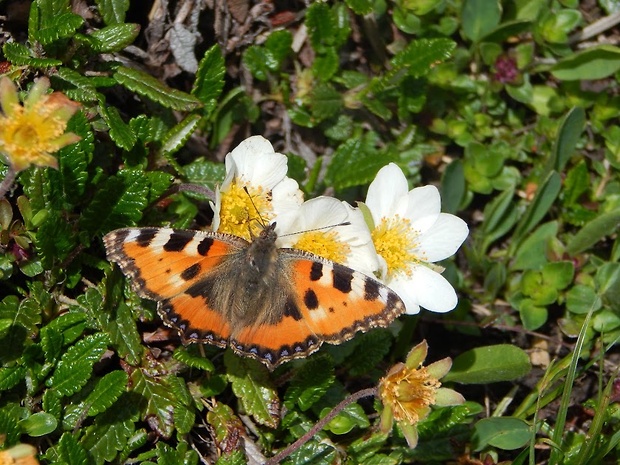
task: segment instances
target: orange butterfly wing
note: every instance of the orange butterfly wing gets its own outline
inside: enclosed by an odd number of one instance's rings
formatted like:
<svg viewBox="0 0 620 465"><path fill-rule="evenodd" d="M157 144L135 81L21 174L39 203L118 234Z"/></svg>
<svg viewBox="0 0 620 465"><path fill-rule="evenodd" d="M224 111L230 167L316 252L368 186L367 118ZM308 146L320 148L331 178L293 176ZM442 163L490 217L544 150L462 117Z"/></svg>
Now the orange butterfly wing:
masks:
<svg viewBox="0 0 620 465"><path fill-rule="evenodd" d="M133 288L137 294L144 298L158 301L158 310L165 323L178 330L184 339L208 342L222 347L226 345L231 332L229 323L220 312L206 306L204 300L198 296L192 296L184 292L207 272L214 269L227 256L249 244L243 239L222 234L165 228L128 228L112 231L103 238L109 260L118 263L124 273L131 279Z"/></svg>
<svg viewBox="0 0 620 465"><path fill-rule="evenodd" d="M404 303L393 291L373 278L346 267L302 251L291 249L282 249L278 252L290 263L292 280L292 298L281 311L282 319L273 324L264 324L246 328L232 337L231 346L236 352L259 359L272 368L290 359L304 357L318 350L322 342L337 344L352 338L357 331L366 331L372 328L387 326L405 310Z"/></svg>

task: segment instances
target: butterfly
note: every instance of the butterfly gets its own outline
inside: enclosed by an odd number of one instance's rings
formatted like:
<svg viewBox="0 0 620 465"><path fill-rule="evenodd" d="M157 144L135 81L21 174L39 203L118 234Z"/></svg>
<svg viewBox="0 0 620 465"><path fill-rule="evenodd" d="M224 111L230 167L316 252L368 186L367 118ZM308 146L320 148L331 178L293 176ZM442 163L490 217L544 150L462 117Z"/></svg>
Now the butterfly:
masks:
<svg viewBox="0 0 620 465"><path fill-rule="evenodd" d="M118 264L123 272L131 279L133 288L138 295L158 302L158 311L165 324L178 331L184 343L208 343L220 347L230 346L235 353L256 359L272 369L286 361L307 356L318 350L323 342L338 344L352 338L356 332L387 326L405 310L404 303L392 290L375 279L342 265L302 250L276 247L276 223L264 226L259 235L250 242L240 237L223 233L148 227L118 229L107 234L104 239L108 259Z"/></svg>

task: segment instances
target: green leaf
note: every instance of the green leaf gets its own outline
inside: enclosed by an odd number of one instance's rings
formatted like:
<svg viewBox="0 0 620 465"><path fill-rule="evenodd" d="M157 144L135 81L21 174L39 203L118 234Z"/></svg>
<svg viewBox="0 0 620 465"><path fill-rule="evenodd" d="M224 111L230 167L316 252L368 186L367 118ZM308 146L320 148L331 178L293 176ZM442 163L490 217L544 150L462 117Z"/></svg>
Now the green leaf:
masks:
<svg viewBox="0 0 620 465"><path fill-rule="evenodd" d="M61 39L71 38L82 25L83 25L84 21L82 17L76 14L67 12L56 15L49 16L41 16L42 19L45 18L45 22L42 28L33 33L34 38L44 46L49 45Z"/></svg>
<svg viewBox="0 0 620 465"><path fill-rule="evenodd" d="M473 443L476 451L479 451L489 446L498 448L504 450L513 450L521 448L527 444L532 438L533 432L529 424L523 420L518 418L504 417L494 417L492 418L483 418L475 424L474 429Z"/></svg>
<svg viewBox="0 0 620 465"><path fill-rule="evenodd" d="M192 368L197 368L209 372L215 371L215 368L212 362L197 350L196 344L188 347L178 347L173 354L173 358Z"/></svg>
<svg viewBox="0 0 620 465"><path fill-rule="evenodd" d="M511 381L524 376L530 371L531 367L528 355L518 347L507 344L502 344L493 346L477 347L461 354L454 359L451 371L441 380L466 384L485 384L502 381Z"/></svg>
<svg viewBox="0 0 620 465"><path fill-rule="evenodd" d="M81 137L81 140L63 148L57 152L59 163L59 167L58 172L52 172L58 174L60 179L57 181L61 184L65 199L73 205L78 204L85 192L89 174L88 169L88 165L91 160L94 149L94 137L87 119L82 112L78 112L70 121L66 130L73 132ZM56 179L50 177L50 182L56 182Z"/></svg>
<svg viewBox="0 0 620 465"><path fill-rule="evenodd" d="M104 103L99 106L99 112L102 118L109 127L109 135L118 147L128 151L134 146L137 141L136 137L129 125L124 122L121 117L117 108Z"/></svg>
<svg viewBox="0 0 620 465"><path fill-rule="evenodd" d="M245 50L243 54L243 64L251 73L254 77L260 81L266 81L269 75L270 68L268 62L267 54L263 46L253 45Z"/></svg>
<svg viewBox="0 0 620 465"><path fill-rule="evenodd" d="M307 27L311 44L315 51L322 53L326 46L333 46L337 33L337 19L335 14L327 4L315 2L306 10L305 23Z"/></svg>
<svg viewBox="0 0 620 465"><path fill-rule="evenodd" d="M463 164L461 160L453 160L446 168L442 176L441 183L441 189L442 211L448 213L455 214L464 201L467 190L466 189L466 184L464 175ZM485 221L487 218L485 215Z"/></svg>
<svg viewBox="0 0 620 465"><path fill-rule="evenodd" d="M594 47L588 48L586 50L570 54L560 60L551 69L551 73L555 78L566 81L587 80L594 80L603 79L612 75L620 69L620 48L610 45L602 45Z"/></svg>
<svg viewBox="0 0 620 465"><path fill-rule="evenodd" d="M453 51L456 47L456 43L448 39L442 38L435 39L419 39L411 41L404 49L395 55L391 62L391 70L385 74L381 80L384 88L395 85L401 82L405 75L416 77L421 77L426 75L432 69L440 63L445 61L451 57ZM406 74L402 74L402 70L406 70Z"/></svg>
<svg viewBox="0 0 620 465"><path fill-rule="evenodd" d="M572 261L557 261L545 265L542 270L543 285L557 290L563 290L573 281L574 273L574 265Z"/></svg>
<svg viewBox="0 0 620 465"><path fill-rule="evenodd" d="M0 391L7 391L15 386L22 381L25 381L26 367L16 365L11 367L0 367Z"/></svg>
<svg viewBox="0 0 620 465"><path fill-rule="evenodd" d="M44 436L53 432L57 428L58 423L55 417L45 412L37 412L22 420L19 423L20 428L27 434L32 437L37 437Z"/></svg>
<svg viewBox="0 0 620 465"><path fill-rule="evenodd" d="M95 416L103 412L112 406L118 399L122 393L126 391L127 387L128 379L127 373L120 370L116 370L107 374L98 380L95 388L82 403L84 405L88 407L88 416Z"/></svg>
<svg viewBox="0 0 620 465"><path fill-rule="evenodd" d="M231 384L233 392L243 405L246 412L254 417L257 422L272 428L276 428L279 420L278 410L279 398L276 389L269 377L269 373L266 367L256 360L236 356L231 350L225 351L224 360L228 374L228 379Z"/></svg>
<svg viewBox="0 0 620 465"><path fill-rule="evenodd" d="M170 88L152 76L142 71L126 67L120 66L113 75L116 81L130 90L140 95L148 98L164 106L175 110L190 111L198 108L202 106L201 102L194 96L178 90Z"/></svg>
<svg viewBox="0 0 620 465"><path fill-rule="evenodd" d="M86 208L80 220L80 226L91 234L95 234L126 226L133 225L141 218L142 212L148 204L149 182L143 171L137 170L121 170L114 176L109 177L97 188L94 198Z"/></svg>
<svg viewBox="0 0 620 465"><path fill-rule="evenodd" d="M106 327L107 332L110 336L113 345L116 349L120 357L132 366L139 366L144 351L144 347L141 342L141 338L138 332L135 321L130 308L125 302L119 302L116 310L115 317L109 321ZM95 290L92 291L96 294L95 302L101 301L101 295ZM94 311L98 311L95 307Z"/></svg>
<svg viewBox="0 0 620 465"><path fill-rule="evenodd" d="M336 150L333 156L330 164L327 168L325 182L338 190L357 185L369 183L374 177L379 169L395 159L391 154L379 152L373 145L374 144L373 137L368 135L362 138L355 137L348 140L339 146Z"/></svg>
<svg viewBox="0 0 620 465"><path fill-rule="evenodd" d="M41 336L41 347L47 363L53 366L59 358L61 354L63 343L63 337L61 332L55 329L50 325L43 327L40 334Z"/></svg>
<svg viewBox="0 0 620 465"><path fill-rule="evenodd" d="M62 61L50 58L36 58L31 55L30 49L23 45L16 42L8 42L3 45L3 53L7 61L8 61L15 66L27 66L35 68L45 68L58 66L62 65Z"/></svg>
<svg viewBox="0 0 620 465"><path fill-rule="evenodd" d="M84 432L80 442L83 447L91 454L92 460L88 462L100 465L113 461L117 455L119 450L123 450L129 438L133 435L135 431L133 423L137 420L138 415L137 410L138 405L134 398L130 399L121 397L116 408L107 410L103 413L96 416L92 425L82 429ZM134 374L140 371L136 370Z"/></svg>
<svg viewBox="0 0 620 465"><path fill-rule="evenodd" d="M201 157L188 164L183 167L183 171L188 182L193 183L213 189L224 180L226 170L224 163L216 163L205 159Z"/></svg>
<svg viewBox="0 0 620 465"><path fill-rule="evenodd" d="M468 38L474 42L479 42L481 38L495 29L498 25L501 19L502 7L499 1L495 0L463 0L461 15L463 34Z"/></svg>
<svg viewBox="0 0 620 465"><path fill-rule="evenodd" d="M540 185L534 198L524 213L516 228L513 236L517 241L521 239L533 229L537 226L553 204L560 191L562 182L561 177L556 171L552 171L543 183Z"/></svg>
<svg viewBox="0 0 620 465"><path fill-rule="evenodd" d="M365 15L370 14L373 10L374 6L374 2L371 0L345 0L345 2L350 9L357 15Z"/></svg>
<svg viewBox="0 0 620 465"><path fill-rule="evenodd" d="M52 76L53 81L59 85L60 89L70 98L81 102L95 102L98 98L98 94L92 80L69 68L65 67L60 67L55 75ZM72 87L68 88L66 84L70 84Z"/></svg>
<svg viewBox="0 0 620 465"><path fill-rule="evenodd" d="M554 144L553 154L550 158L548 166L548 171L554 170L561 174L567 163L575 151L575 148L585 127L585 110L580 107L574 107L561 119L559 132Z"/></svg>
<svg viewBox="0 0 620 465"><path fill-rule="evenodd" d="M68 465L82 465L88 463L89 456L86 451L73 435L71 432L64 432L59 441L57 450L59 459Z"/></svg>
<svg viewBox="0 0 620 465"><path fill-rule="evenodd" d="M322 120L333 116L341 111L343 105L342 94L328 84L324 83L316 86L313 90L311 96L311 107L312 115L319 120Z"/></svg>
<svg viewBox="0 0 620 465"><path fill-rule="evenodd" d="M290 31L285 29L281 30L272 31L265 42L265 49L270 59L270 69L273 71L278 71L287 57L291 54L292 50L293 37Z"/></svg>
<svg viewBox="0 0 620 465"><path fill-rule="evenodd" d="M169 388L173 395L173 397L176 401L173 407L174 411L174 424L179 434L184 435L190 432L194 425L195 417L192 397L183 378L170 376L167 379Z"/></svg>
<svg viewBox="0 0 620 465"><path fill-rule="evenodd" d="M295 373L295 375L291 381L284 398L284 404L288 409L292 409L296 403L302 411L306 411L320 399L324 395L335 380L334 370L332 365L326 357L315 357L310 359L299 369Z"/></svg>
<svg viewBox="0 0 620 465"><path fill-rule="evenodd" d="M217 105L217 100L221 95L224 85L224 78L226 70L223 56L220 47L215 45L208 50L200 61L191 93L198 98L203 105L203 114L206 116L210 115Z"/></svg>
<svg viewBox="0 0 620 465"><path fill-rule="evenodd" d="M341 435L346 434L353 430L356 426L362 428L367 428L370 424L369 420L361 406L355 402L346 406L341 412L327 424L325 428L335 434ZM331 411L331 408L325 408L321 413L321 417L323 417Z"/></svg>
<svg viewBox="0 0 620 465"><path fill-rule="evenodd" d="M78 342L64 353L60 360L52 377L48 380L47 385L63 396L69 396L79 391L86 383L91 375L93 364L99 360L107 348L109 340L105 334L97 333L86 337Z"/></svg>
<svg viewBox="0 0 620 465"><path fill-rule="evenodd" d="M152 417L152 424L158 433L167 438L171 436L174 429L174 407L177 402L169 388L169 385L165 378L155 378L143 369L136 369L131 376L131 382L133 386L133 391L141 395L145 404L143 409L144 415Z"/></svg>
<svg viewBox="0 0 620 465"><path fill-rule="evenodd" d="M612 307L616 308L620 302L620 263L616 263L608 262L598 267L595 277L595 281L598 287L598 292Z"/></svg>
<svg viewBox="0 0 620 465"><path fill-rule="evenodd" d="M4 319L11 320L14 328L21 327L29 334L35 334L38 330L38 326L41 322L41 315L44 310L34 298L26 298L21 301L15 296L6 296L0 303L0 319ZM10 343L11 339L10 334L8 340L5 340L5 343Z"/></svg>
<svg viewBox="0 0 620 465"><path fill-rule="evenodd" d="M348 370L351 376L363 376L371 373L390 351L393 340L392 334L389 330L383 329L375 329L375 330L356 336L355 341L356 348L353 352L347 359L347 365L352 367Z"/></svg>
<svg viewBox="0 0 620 465"><path fill-rule="evenodd" d="M586 314L591 311L598 311L602 306L602 301L593 288L589 286L581 284L577 284L568 291L566 295L566 307L571 313L578 314Z"/></svg>
<svg viewBox="0 0 620 465"><path fill-rule="evenodd" d="M570 255L574 256L585 251L602 239L613 234L620 224L620 209L616 209L608 212L603 213L587 223L580 231L567 242L567 251Z"/></svg>
<svg viewBox="0 0 620 465"><path fill-rule="evenodd" d="M337 50L333 47L329 47L324 49L323 53L322 53L316 57L312 65L312 73L320 82L325 82L331 79L336 73L339 67L339 56Z"/></svg>
<svg viewBox="0 0 620 465"><path fill-rule="evenodd" d="M517 209L513 202L514 196L514 188L509 188L498 195L485 205L484 212L484 221L481 229L482 245L481 249L484 253L492 243L504 235L515 225L519 218Z"/></svg>
<svg viewBox="0 0 620 465"><path fill-rule="evenodd" d="M511 267L512 270L538 269L545 265L548 261L547 254L551 241L557 236L559 224L555 221L543 224L527 237L520 245L515 254L515 259Z"/></svg>
<svg viewBox="0 0 620 465"><path fill-rule="evenodd" d="M124 23L120 23L118 24L112 24L101 29L91 33L91 37L96 38L96 51L100 53L112 53L120 51L133 43L140 31L140 27L138 24Z"/></svg>
<svg viewBox="0 0 620 465"><path fill-rule="evenodd" d="M187 141L198 127L201 120L201 116L196 114L190 114L185 118L169 130L167 134L164 137L162 143L161 152L167 156L171 156L172 155L182 148Z"/></svg>
<svg viewBox="0 0 620 465"><path fill-rule="evenodd" d="M129 8L130 2L129 0L95 0L99 11L103 18L104 22L108 25L124 23L125 19L125 15Z"/></svg>

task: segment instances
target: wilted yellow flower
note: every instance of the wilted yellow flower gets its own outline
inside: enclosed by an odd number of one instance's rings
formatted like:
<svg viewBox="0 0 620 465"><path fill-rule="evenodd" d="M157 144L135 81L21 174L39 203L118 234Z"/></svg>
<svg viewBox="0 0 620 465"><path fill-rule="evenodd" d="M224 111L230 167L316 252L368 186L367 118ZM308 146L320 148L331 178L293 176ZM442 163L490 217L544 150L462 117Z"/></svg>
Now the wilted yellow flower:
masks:
<svg viewBox="0 0 620 465"><path fill-rule="evenodd" d="M425 367L421 366L426 357L428 350L427 341L423 341L412 349L407 358L405 363L396 364L379 383L379 395L384 406L381 418L381 428L384 433L391 430L394 420L398 423L410 447L416 447L418 438L416 425L430 414L431 405L445 406L462 404L465 400L462 395L451 389L441 387L440 379L449 372L452 362L450 358L444 358Z"/></svg>
<svg viewBox="0 0 620 465"><path fill-rule="evenodd" d="M4 157L8 165L16 172L26 169L31 165L57 167L58 163L56 158L52 154L63 147L78 141L80 137L73 133L65 133L67 123L79 107L78 103L71 100L60 92L46 93L50 86L49 80L45 77L37 79L25 99L23 106L20 104L16 87L9 78L3 77L0 81L0 103L2 110L0 117L0 152Z"/></svg>
<svg viewBox="0 0 620 465"><path fill-rule="evenodd" d="M35 458L36 450L33 446L25 444L19 444L4 451L0 451L0 465L38 465L39 461Z"/></svg>

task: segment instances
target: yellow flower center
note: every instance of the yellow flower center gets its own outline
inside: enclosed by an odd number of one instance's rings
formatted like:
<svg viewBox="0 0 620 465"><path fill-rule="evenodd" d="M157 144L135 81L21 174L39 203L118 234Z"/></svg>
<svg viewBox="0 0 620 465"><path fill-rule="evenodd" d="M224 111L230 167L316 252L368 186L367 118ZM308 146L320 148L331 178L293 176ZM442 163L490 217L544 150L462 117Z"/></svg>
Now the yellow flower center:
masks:
<svg viewBox="0 0 620 465"><path fill-rule="evenodd" d="M310 252L338 263L344 263L350 251L350 246L339 240L339 236L335 231L323 232L319 230L302 233L294 245L294 248Z"/></svg>
<svg viewBox="0 0 620 465"><path fill-rule="evenodd" d="M400 369L388 375L380 381L380 394L384 405L391 407L396 421L404 421L410 424L414 425L429 414L429 406L435 404L436 392L441 386L441 382L429 374L426 367L420 367L416 369L410 369L403 364Z"/></svg>
<svg viewBox="0 0 620 465"><path fill-rule="evenodd" d="M411 222L407 219L397 215L391 218L382 218L380 223L374 229L371 234L372 239L378 254L386 261L388 269L388 274L392 275L402 273L411 276L411 265L422 261L413 252L417 247L417 238L418 234L411 226Z"/></svg>
<svg viewBox="0 0 620 465"><path fill-rule="evenodd" d="M219 232L229 233L250 240L260 234L263 222L268 223L274 216L271 203L271 193L264 191L262 187L240 185L234 180L225 192L221 192L220 221Z"/></svg>
<svg viewBox="0 0 620 465"><path fill-rule="evenodd" d="M43 104L37 104L26 111L21 105L15 105L11 117L0 117L0 150L8 154L15 168L19 170L32 164L43 165L56 165L56 160L49 154L60 148L56 139L64 133L66 122L59 118L50 117L54 109Z"/></svg>

